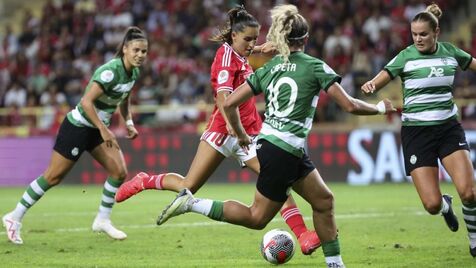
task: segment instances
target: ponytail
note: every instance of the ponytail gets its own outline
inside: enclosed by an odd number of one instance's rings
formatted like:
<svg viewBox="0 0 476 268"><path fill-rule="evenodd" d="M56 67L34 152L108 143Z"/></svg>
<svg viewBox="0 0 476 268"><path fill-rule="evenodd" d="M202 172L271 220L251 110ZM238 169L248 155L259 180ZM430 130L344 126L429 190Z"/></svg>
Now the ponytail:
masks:
<svg viewBox="0 0 476 268"><path fill-rule="evenodd" d="M222 28L218 34L210 38L211 41L223 43L226 42L232 45L232 32L243 32L246 27L259 27L260 25L256 19L251 14L247 12L243 5L239 7L236 7L227 12L228 18L227 25L223 28Z"/></svg>

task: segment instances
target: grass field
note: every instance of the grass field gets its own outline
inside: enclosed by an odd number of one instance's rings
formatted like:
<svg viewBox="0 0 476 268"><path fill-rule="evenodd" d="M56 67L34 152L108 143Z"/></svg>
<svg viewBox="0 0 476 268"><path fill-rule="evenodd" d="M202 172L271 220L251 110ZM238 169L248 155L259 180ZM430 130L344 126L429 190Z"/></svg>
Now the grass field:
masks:
<svg viewBox="0 0 476 268"><path fill-rule="evenodd" d="M288 228L279 215L263 230L258 231L216 222L197 214L188 214L173 219L158 228L155 224L156 217L163 207L171 201L175 194L168 192L148 191L116 206L113 211L113 222L129 235L125 241L114 241L102 234L94 234L90 228L99 203L101 188L89 186L61 186L52 189L28 212L23 221L22 236L25 243L19 247L8 242L3 228L0 233L0 267L237 267L272 267L261 258L259 250L260 239L265 232L273 228ZM336 197L336 217L339 230L343 258L348 268L361 267L476 267L476 261L469 255L467 238L458 197L454 202L454 207L460 220L460 230L455 233L449 231L441 216L429 216L424 211L412 184L388 184L354 187L343 184L329 184ZM254 185L240 185L208 184L195 196L219 199L236 199L249 203L253 197ZM284 267L325 267L321 249L310 256L303 256L298 249L293 259ZM25 188L0 188L0 213L4 214L13 208L23 192ZM296 198L309 227L311 223L310 208L301 199ZM453 185L443 184L442 189L456 197Z"/></svg>

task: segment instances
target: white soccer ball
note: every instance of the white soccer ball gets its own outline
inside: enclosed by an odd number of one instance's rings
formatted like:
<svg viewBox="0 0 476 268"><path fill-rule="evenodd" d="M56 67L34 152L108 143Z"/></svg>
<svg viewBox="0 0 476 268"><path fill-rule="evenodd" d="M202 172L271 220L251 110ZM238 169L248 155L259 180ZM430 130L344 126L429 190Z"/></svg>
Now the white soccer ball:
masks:
<svg viewBox="0 0 476 268"><path fill-rule="evenodd" d="M281 264L285 263L291 259L294 254L295 248L295 243L293 238L291 234L286 231L279 229L274 229L267 232L263 237L261 245L261 252L264 259L273 264Z"/></svg>

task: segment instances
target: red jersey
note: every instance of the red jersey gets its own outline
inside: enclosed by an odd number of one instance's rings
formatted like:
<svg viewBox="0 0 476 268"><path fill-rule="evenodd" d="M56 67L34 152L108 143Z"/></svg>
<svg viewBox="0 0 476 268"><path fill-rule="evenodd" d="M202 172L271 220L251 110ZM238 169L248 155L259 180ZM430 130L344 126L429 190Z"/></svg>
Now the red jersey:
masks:
<svg viewBox="0 0 476 268"><path fill-rule="evenodd" d="M247 77L253 73L253 71L246 58L239 55L228 43L224 43L217 51L211 69L211 82L215 99L219 91L228 91L231 93L243 83L245 82ZM252 135L258 135L262 125L261 118L257 111L254 96L239 106L240 120L247 134ZM216 104L215 107L207 125L207 131L210 131L224 133L228 133L226 127L226 123Z"/></svg>

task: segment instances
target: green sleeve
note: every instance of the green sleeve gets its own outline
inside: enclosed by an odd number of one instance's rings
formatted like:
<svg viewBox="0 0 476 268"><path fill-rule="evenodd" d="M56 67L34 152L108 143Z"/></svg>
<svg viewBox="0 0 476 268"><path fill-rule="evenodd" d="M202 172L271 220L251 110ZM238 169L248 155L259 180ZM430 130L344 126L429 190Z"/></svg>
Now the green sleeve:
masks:
<svg viewBox="0 0 476 268"><path fill-rule="evenodd" d="M393 79L398 76L402 73L406 62L405 58L405 54L404 50L403 50L389 62L388 63L384 68L388 73L391 77L391 79Z"/></svg>
<svg viewBox="0 0 476 268"><path fill-rule="evenodd" d="M324 62L317 62L315 65L314 72L320 88L327 92L328 88L335 82L340 83L341 79L341 77L337 74L336 74L334 70Z"/></svg>
<svg viewBox="0 0 476 268"><path fill-rule="evenodd" d="M263 68L259 68L257 71L249 76L246 81L248 83L252 90L254 95L258 95L263 92L262 91L260 83L259 75L262 71Z"/></svg>
<svg viewBox="0 0 476 268"><path fill-rule="evenodd" d="M466 70L469 66L472 60L472 56L470 54L463 50L453 45L451 45L451 46L453 50L454 56L459 65L462 70Z"/></svg>

